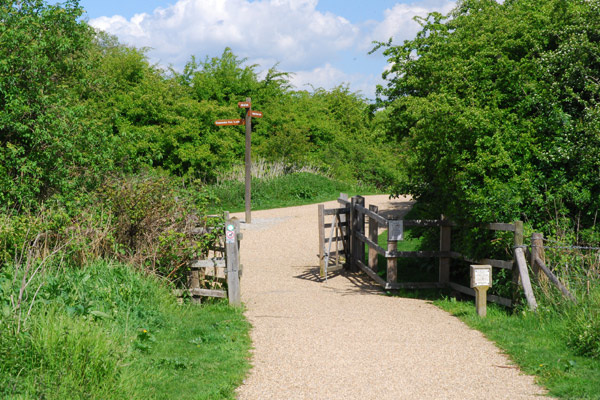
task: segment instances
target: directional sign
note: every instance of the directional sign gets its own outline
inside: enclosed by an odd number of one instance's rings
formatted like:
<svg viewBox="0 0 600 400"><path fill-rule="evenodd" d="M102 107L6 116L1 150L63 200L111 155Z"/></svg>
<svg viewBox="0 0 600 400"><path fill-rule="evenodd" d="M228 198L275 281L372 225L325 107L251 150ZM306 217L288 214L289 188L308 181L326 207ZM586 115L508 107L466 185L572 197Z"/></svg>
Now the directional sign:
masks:
<svg viewBox="0 0 600 400"><path fill-rule="evenodd" d="M245 109L251 108L251 103L249 102L238 102L238 107L241 108L247 108Z"/></svg>
<svg viewBox="0 0 600 400"><path fill-rule="evenodd" d="M228 120L219 120L215 121L215 125L220 126L242 125L245 125L245 120L243 119L230 119Z"/></svg>
<svg viewBox="0 0 600 400"><path fill-rule="evenodd" d="M261 117L263 117L263 113L259 111L257 111L251 110L250 113L251 117L263 118Z"/></svg>

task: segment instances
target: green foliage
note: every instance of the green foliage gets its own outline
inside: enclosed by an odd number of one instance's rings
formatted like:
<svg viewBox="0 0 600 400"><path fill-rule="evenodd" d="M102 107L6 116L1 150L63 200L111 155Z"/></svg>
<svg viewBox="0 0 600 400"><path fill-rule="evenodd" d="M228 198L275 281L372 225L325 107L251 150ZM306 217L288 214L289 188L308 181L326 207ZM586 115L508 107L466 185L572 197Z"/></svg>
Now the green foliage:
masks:
<svg viewBox="0 0 600 400"><path fill-rule="evenodd" d="M0 320L0 398L90 399L199 398L233 398L234 391L249 367L247 360L249 346L248 325L240 311L221 304L201 306L177 305L169 290L150 277L141 275L125 265L96 262L81 269L50 270L32 279L32 284L24 288L22 310L32 310L28 319L24 314L3 311ZM22 270L10 268L0 274L0 306L11 297L18 298Z"/></svg>
<svg viewBox="0 0 600 400"><path fill-rule="evenodd" d="M70 88L83 84L83 74L88 64L87 54L93 34L92 28L76 19L83 13L76 1L70 0L59 6L49 6L40 0L10 1L0 4L0 121L0 201L5 206L28 204L38 198L87 182L89 178L81 168L89 164L92 159L97 159L98 153L88 152L100 143L97 132L87 130L83 118L84 112L73 100Z"/></svg>
<svg viewBox="0 0 600 400"><path fill-rule="evenodd" d="M557 214L576 219L581 228L593 227L600 200L599 160L596 156L600 144L598 104L600 100L599 51L600 14L598 1L526 0L505 1L501 4L491 0L463 0L448 17L435 13L419 21L423 28L416 38L398 46L380 43L393 68L384 74L388 84L378 90L389 115L387 126L408 151L401 156L401 164L407 173L396 191L412 194L436 214L445 214L458 222L479 223L526 219L537 229L553 227L548 223Z"/></svg>

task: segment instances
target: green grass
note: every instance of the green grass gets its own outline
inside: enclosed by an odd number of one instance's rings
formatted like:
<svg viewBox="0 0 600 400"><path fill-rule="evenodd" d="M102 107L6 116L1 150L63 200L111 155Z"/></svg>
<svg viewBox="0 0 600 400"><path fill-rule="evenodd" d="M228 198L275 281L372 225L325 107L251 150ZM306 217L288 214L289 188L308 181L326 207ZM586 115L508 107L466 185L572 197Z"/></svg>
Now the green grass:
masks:
<svg viewBox="0 0 600 400"><path fill-rule="evenodd" d="M249 326L241 311L220 302L199 306L186 304L179 306L169 289L154 279L137 273L127 266L96 261L85 268L49 272L39 279L35 279L24 295L29 302L42 281L30 318L21 324L21 331L16 334L16 314L7 307L9 294L18 294L19 273L5 268L0 275L0 399L150 399L235 399L234 390L242 381L249 368Z"/></svg>
<svg viewBox="0 0 600 400"><path fill-rule="evenodd" d="M365 194L374 194L378 193L376 189L338 181L316 174L305 172L298 172L269 179L252 179L252 210L258 210L312 204L336 199L342 191L352 196L358 193ZM210 212L216 212L220 210L235 212L243 211L245 206L245 187L243 182L231 181L215 185L207 186L205 190L211 200L209 206Z"/></svg>

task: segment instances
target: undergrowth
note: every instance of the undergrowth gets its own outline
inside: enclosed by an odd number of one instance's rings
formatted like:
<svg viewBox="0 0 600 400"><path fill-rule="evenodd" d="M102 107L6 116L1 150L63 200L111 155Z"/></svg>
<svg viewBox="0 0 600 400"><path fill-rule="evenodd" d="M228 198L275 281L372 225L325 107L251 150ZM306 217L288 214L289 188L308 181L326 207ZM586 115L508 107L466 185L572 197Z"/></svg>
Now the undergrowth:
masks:
<svg viewBox="0 0 600 400"><path fill-rule="evenodd" d="M240 311L220 302L199 306L177 304L168 287L154 278L142 275L126 265L97 261L83 268L53 268L35 277L20 297L22 269L5 268L0 275L1 305L0 336L0 397L4 399L172 399L234 399L234 389L240 384L249 367L248 356L250 341L248 334L249 326ZM14 304L21 297L20 308Z"/></svg>

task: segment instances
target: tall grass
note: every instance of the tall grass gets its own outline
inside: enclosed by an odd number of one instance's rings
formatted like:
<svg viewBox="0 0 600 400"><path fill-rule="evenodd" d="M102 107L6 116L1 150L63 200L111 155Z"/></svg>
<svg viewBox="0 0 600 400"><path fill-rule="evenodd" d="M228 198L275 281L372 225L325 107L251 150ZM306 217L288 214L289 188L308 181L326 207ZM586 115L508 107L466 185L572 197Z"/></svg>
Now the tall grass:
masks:
<svg viewBox="0 0 600 400"><path fill-rule="evenodd" d="M19 295L22 271L5 267L0 278L3 302L0 328L0 398L29 399L141 399L154 398L161 399L234 398L234 391L248 369L249 327L240 311L219 303L197 306L177 304L168 287L154 278L143 275L124 265L99 261L79 269L48 268L45 273L35 277L23 296L24 309L31 307L31 316L18 327L18 317L4 299Z"/></svg>
<svg viewBox="0 0 600 400"><path fill-rule="evenodd" d="M295 172L278 176L252 180L252 210L293 206L333 200L342 192L353 194L360 193L364 194L377 193L375 188L337 181L322 175L309 172ZM214 212L218 210L243 211L245 202L245 187L243 181L232 180L218 184L208 186L204 189L207 196L210 200L209 209Z"/></svg>
<svg viewBox="0 0 600 400"><path fill-rule="evenodd" d="M292 164L281 161L277 162L270 161L260 158L251 162L251 177L255 179L264 180L272 179L299 172L304 172L330 177L330 174L324 169L309 165L304 165ZM229 169L217 174L217 184L229 182L245 182L245 164L235 164Z"/></svg>

